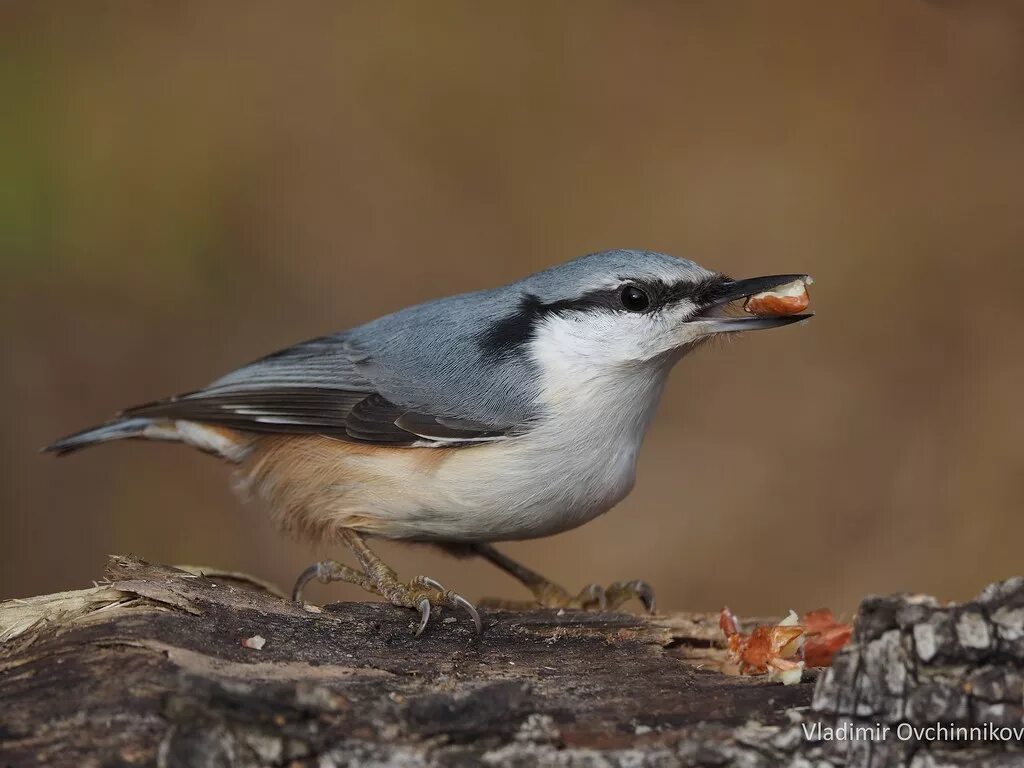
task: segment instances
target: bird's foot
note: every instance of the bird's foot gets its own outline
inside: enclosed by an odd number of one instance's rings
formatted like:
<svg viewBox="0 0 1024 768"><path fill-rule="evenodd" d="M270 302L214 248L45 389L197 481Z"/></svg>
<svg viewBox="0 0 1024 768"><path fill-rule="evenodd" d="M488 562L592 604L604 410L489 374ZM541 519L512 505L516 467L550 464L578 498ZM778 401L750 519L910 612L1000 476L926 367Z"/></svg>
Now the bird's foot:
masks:
<svg viewBox="0 0 1024 768"><path fill-rule="evenodd" d="M605 593L609 609L614 609L633 599L638 599L644 606L647 612L653 614L656 608L654 590L648 582L641 580L631 580L627 581L618 581L613 583L606 588Z"/></svg>
<svg viewBox="0 0 1024 768"><path fill-rule="evenodd" d="M359 572L370 585L367 589L383 597L394 605L418 610L421 618L415 633L418 637L427 625L433 608L451 607L465 611L471 619L477 634L482 632L482 622L475 606L462 596L444 588L438 581L421 575L406 583L400 582L395 571L368 547L362 535L351 529L342 530L342 537L352 551L363 570Z"/></svg>
<svg viewBox="0 0 1024 768"><path fill-rule="evenodd" d="M324 560L310 566L299 575L293 588L291 597L293 602L302 602L302 594L306 586L315 579L324 584L337 581L355 584L368 591L379 594L373 582L362 572L332 560Z"/></svg>
<svg viewBox="0 0 1024 768"><path fill-rule="evenodd" d="M376 584L378 592L394 605L415 609L419 611L420 620L414 635L419 636L428 624L433 608L448 607L461 610L468 614L473 623L477 635L482 632L482 623L476 607L464 597L446 588L434 579L424 576L418 576L406 583L399 582L392 572Z"/></svg>
<svg viewBox="0 0 1024 768"><path fill-rule="evenodd" d="M589 584L574 596L555 583L544 580L536 583L528 584L535 597L535 601L512 601L488 598L481 601L481 605L488 607L517 610L536 607L584 610L615 610L633 598L639 599L650 614L655 611L655 601L653 589L647 582L641 580L623 581L615 582L607 587L597 584Z"/></svg>
<svg viewBox="0 0 1024 768"><path fill-rule="evenodd" d="M355 584L372 593L383 597L394 605L419 610L420 620L415 634L419 636L425 628L431 615L432 608L450 607L464 610L471 618L477 635L482 631L482 623L475 606L462 596L447 589L433 578L419 575L407 583L400 582L392 569L381 562L366 573L331 560L325 560L310 566L298 578L292 592L292 601L301 603L303 588L315 579L323 583L338 581Z"/></svg>

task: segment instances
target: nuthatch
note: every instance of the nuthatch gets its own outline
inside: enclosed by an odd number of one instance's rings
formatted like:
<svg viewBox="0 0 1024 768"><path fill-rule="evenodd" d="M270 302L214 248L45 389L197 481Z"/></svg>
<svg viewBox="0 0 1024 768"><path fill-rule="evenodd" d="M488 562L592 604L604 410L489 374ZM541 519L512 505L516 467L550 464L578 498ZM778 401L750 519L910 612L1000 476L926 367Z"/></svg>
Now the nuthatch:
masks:
<svg viewBox="0 0 1024 768"><path fill-rule="evenodd" d="M672 367L689 352L716 335L781 326L808 318L809 314L774 317L730 316L726 304L806 277L787 275L734 280L689 261L648 251L616 250L593 254L538 273L504 287L445 298L398 311L351 330L296 344L228 374L203 389L125 410L112 422L61 439L46 449L62 454L95 444L127 438L179 441L239 464L240 488L266 505L281 528L317 540L342 540L353 550L359 569L326 560L301 574L292 595L297 601L310 580L352 582L398 605L420 610L419 633L426 626L432 606L457 606L469 612L479 632L480 620L474 605L426 576L404 582L366 546L365 536L433 543L461 553L482 556L524 583L542 606L583 608L615 606L635 596L653 611L653 590L643 581L618 582L605 589L593 584L575 596L501 554L490 543L552 535L587 523L622 500L633 487L638 452Z"/></svg>

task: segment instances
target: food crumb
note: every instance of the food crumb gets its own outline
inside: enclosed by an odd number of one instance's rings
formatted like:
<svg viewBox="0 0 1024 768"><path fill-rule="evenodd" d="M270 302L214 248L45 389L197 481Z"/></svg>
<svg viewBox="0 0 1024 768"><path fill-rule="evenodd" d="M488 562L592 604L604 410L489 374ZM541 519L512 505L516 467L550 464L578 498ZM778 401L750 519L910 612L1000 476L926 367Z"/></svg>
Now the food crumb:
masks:
<svg viewBox="0 0 1024 768"><path fill-rule="evenodd" d="M812 279L808 276L770 290L759 293L748 298L744 305L744 309L749 313L760 316L782 316L796 314L804 311L808 307L810 299L807 290L807 286L812 283Z"/></svg>
<svg viewBox="0 0 1024 768"><path fill-rule="evenodd" d="M243 647L244 647L256 650L262 650L266 643L266 639L259 635L254 635L254 636L243 639L241 643Z"/></svg>
<svg viewBox="0 0 1024 768"><path fill-rule="evenodd" d="M818 609L807 613L801 618L793 610L778 624L756 626L749 635L739 632L739 621L727 607L722 609L720 616L720 627L725 635L728 655L740 674L754 675L767 674L768 679L787 685L800 683L805 667L824 667L830 665L834 656L850 639L853 625L837 622L829 609Z"/></svg>

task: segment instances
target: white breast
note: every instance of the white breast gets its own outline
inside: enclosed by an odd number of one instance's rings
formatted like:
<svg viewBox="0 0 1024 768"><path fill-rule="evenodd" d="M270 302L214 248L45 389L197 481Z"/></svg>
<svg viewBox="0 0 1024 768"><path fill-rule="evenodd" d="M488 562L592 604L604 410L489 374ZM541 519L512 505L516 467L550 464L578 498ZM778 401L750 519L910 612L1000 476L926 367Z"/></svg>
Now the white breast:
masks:
<svg viewBox="0 0 1024 768"><path fill-rule="evenodd" d="M389 535L401 537L491 541L530 538L549 535L581 525L611 508L633 488L638 453L670 370L668 364L624 362L613 365L594 365L593 352L586 344L570 343L559 335L574 332L571 324L554 323L534 341L532 352L543 373L541 384L542 417L530 431L519 437L455 451L427 478L422 476L401 502L387 505Z"/></svg>
<svg viewBox="0 0 1024 768"><path fill-rule="evenodd" d="M468 490L460 501L469 501L478 508L473 524L493 539L515 539L549 535L576 527L607 511L628 494L634 484L638 454L664 382L664 375L646 380L643 387L637 387L635 381L611 383L601 389L583 383L530 433L518 439L489 446L488 454L458 456L451 464ZM470 479L475 476L484 481L478 485Z"/></svg>

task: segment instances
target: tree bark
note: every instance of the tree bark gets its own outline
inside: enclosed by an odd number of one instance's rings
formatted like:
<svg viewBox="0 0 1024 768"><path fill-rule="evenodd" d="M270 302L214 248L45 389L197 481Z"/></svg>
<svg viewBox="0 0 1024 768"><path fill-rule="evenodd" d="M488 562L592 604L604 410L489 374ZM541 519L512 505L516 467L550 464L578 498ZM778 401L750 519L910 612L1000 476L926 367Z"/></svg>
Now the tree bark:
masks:
<svg viewBox="0 0 1024 768"><path fill-rule="evenodd" d="M974 603L945 607L923 597L868 598L861 609L853 642L820 678L785 687L757 678L724 675L718 615L677 613L653 617L614 613L484 611L484 634L477 639L462 615L433 619L422 637L413 637L414 613L377 602L298 607L250 577L150 565L132 558L114 557L105 582L91 589L0 603L0 766L337 766L355 764L436 765L772 765L791 761L832 765L1024 765L1020 739L815 740L804 735L811 724L1023 725L1024 578L991 586Z"/></svg>

